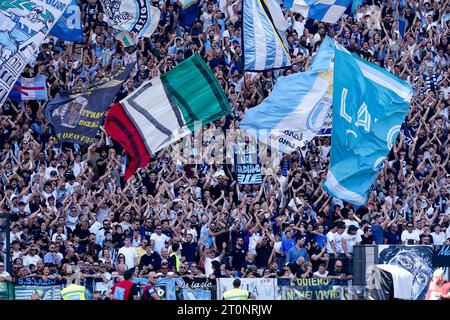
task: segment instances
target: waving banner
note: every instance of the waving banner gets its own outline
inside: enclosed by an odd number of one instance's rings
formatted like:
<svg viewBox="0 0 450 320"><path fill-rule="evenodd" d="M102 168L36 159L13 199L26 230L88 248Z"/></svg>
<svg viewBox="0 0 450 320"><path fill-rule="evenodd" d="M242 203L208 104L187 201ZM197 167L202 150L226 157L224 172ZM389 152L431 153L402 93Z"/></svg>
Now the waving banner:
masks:
<svg viewBox="0 0 450 320"><path fill-rule="evenodd" d="M341 46L336 45L334 66L333 93L333 122L330 166L324 186L329 195L354 204L361 205L366 204L370 187L376 178L380 167L396 140L409 109L412 92L410 85L385 70L354 55Z"/></svg>
<svg viewBox="0 0 450 320"><path fill-rule="evenodd" d="M51 1L37 0L30 1L26 0L16 1L4 0L0 0L0 106L4 103L9 93L25 66L38 48L55 23L65 11L67 6L71 0L55 0Z"/></svg>
<svg viewBox="0 0 450 320"><path fill-rule="evenodd" d="M146 37L150 37L156 29L161 15L159 8L152 6L150 0L136 0L132 1L128 0L100 0L107 15L111 20L115 29L122 30L135 33L140 36Z"/></svg>
<svg viewBox="0 0 450 320"><path fill-rule="evenodd" d="M67 41L78 42L83 42L83 36L82 29L80 8L76 0L72 0L71 4L69 5L64 13L51 30L51 34L59 38Z"/></svg>
<svg viewBox="0 0 450 320"><path fill-rule="evenodd" d="M45 115L55 130L58 140L82 144L92 143L100 127L103 116L121 87L123 81L127 79L135 63L128 65L125 70L116 74L110 78L106 78L94 84L86 89L73 90L68 95L59 95L49 103L45 111Z"/></svg>

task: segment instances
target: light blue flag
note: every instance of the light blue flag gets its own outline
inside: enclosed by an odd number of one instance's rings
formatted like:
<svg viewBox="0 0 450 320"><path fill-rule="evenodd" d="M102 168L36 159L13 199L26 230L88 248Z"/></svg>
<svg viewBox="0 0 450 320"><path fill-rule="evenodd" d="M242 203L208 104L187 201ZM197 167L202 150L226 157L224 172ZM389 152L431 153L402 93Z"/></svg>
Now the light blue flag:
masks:
<svg viewBox="0 0 450 320"><path fill-rule="evenodd" d="M351 54L340 45L336 45L334 64L333 105L333 122L330 165L326 179L323 185L327 192L334 197L360 206L367 202L370 185L375 181L380 167L396 140L409 109L413 89L408 84L381 68Z"/></svg>
<svg viewBox="0 0 450 320"><path fill-rule="evenodd" d="M313 60L308 70L314 72L321 72L333 69L334 51L335 47L333 40L327 36L325 36L321 44L319 49L315 55L314 54Z"/></svg>
<svg viewBox="0 0 450 320"><path fill-rule="evenodd" d="M243 25L242 29L243 39L243 52L244 70L249 71L262 71L292 66L285 37L285 32L288 28L288 24L284 16L280 6L275 0L244 0L243 5Z"/></svg>
<svg viewBox="0 0 450 320"><path fill-rule="evenodd" d="M80 8L78 5L76 0L72 0L71 4L66 8L66 10L54 26L50 32L53 35L61 39L68 41L77 42L83 42L83 37L81 21Z"/></svg>
<svg viewBox="0 0 450 320"><path fill-rule="evenodd" d="M279 78L270 96L259 105L248 110L240 124L240 128L245 130L256 138L268 143L273 147L283 152L290 153L301 148L305 142L315 137L322 129L325 120L331 106L332 75L334 48L334 43L329 37L325 37L307 72L302 72Z"/></svg>
<svg viewBox="0 0 450 320"><path fill-rule="evenodd" d="M291 9L294 13L295 12L299 13L306 18L317 20L328 23L335 24L338 20L349 8L351 9L354 2L353 0L295 0Z"/></svg>

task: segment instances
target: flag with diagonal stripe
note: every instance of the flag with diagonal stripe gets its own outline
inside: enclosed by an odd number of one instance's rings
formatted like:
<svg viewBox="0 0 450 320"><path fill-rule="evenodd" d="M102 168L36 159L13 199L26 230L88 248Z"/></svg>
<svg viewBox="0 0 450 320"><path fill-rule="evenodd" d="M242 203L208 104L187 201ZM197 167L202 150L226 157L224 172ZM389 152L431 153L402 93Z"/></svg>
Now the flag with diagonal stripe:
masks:
<svg viewBox="0 0 450 320"><path fill-rule="evenodd" d="M205 125L231 113L228 101L222 88L209 68L197 54L181 63L175 68L159 77L146 81L133 93L112 107L105 118L105 128L108 134L122 145L126 152L128 157L127 169L125 175L125 179L129 178L137 169L146 165L150 157L150 152L156 152L194 131L194 123L199 122Z"/></svg>

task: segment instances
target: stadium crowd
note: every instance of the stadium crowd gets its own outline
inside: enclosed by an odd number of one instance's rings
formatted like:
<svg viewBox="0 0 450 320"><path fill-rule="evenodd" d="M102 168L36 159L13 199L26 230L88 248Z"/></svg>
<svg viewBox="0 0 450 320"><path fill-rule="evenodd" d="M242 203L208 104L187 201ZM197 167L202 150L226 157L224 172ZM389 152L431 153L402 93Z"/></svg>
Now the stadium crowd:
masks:
<svg viewBox="0 0 450 320"><path fill-rule="evenodd" d="M450 8L447 1L399 0L365 0L355 14L342 17L336 25L306 19L299 14L284 11L290 25L286 37L292 59L292 68L258 73L242 72L241 0L201 1L201 12L192 28L183 28L178 22L180 6L171 0L156 2L162 13L158 27L152 38L138 38L136 47L125 48L115 40L112 29L98 0L80 0L84 30L85 43L70 43L48 36L22 75L30 77L45 73L50 100L61 90L84 86L111 74L127 63L137 61L136 69L116 97L117 102L145 81L168 71L195 53L199 53L213 71L230 101L232 114L205 127L219 130L236 129L248 109L257 105L268 95L279 77L306 70L325 35L330 36L351 51L391 72L411 84L415 92L406 122L412 138L401 134L379 173L367 206L357 207L332 198L322 189L330 157L331 137L317 137L299 152L282 155L281 160L264 177L262 185L238 185L230 164L183 163L171 157L171 146L152 156L151 162L126 183L123 178L126 159L118 143L112 141L101 129L96 143L90 145L58 144L44 115L45 101L16 102L9 99L0 109L0 213L9 213L11 222L10 238L13 278L64 279L78 266L84 284L92 289L97 282L109 288L131 268L138 277L179 276L188 282L198 278L207 278L213 282L220 277L328 278L345 284L351 277L353 247L358 244L450 244L450 219L449 68ZM203 148L215 139L204 130ZM0 263L0 281L11 280ZM405 30L399 30L399 17L409 22Z"/></svg>

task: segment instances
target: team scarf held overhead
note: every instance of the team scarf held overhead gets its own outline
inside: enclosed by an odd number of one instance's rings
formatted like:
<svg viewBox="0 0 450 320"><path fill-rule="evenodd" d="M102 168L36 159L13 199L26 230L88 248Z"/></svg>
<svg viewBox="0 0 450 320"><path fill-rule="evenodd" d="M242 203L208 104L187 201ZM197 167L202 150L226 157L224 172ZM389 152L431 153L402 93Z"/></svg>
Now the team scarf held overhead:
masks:
<svg viewBox="0 0 450 320"><path fill-rule="evenodd" d="M352 54L340 45L336 45L334 64L333 91L333 121L331 151L331 158L326 180L323 185L325 190L332 196L357 205L364 205L367 201L371 186L374 182L381 166L396 140L409 109L412 92L410 85L383 69Z"/></svg>
<svg viewBox="0 0 450 320"><path fill-rule="evenodd" d="M129 96L114 105L108 112L105 119L105 128L107 133L123 147L127 156L127 168L125 174L125 180L135 173L137 169L145 166L150 161L150 153L154 153L173 143L194 131L195 123L199 123L203 126L231 113L228 101L223 90L210 69L199 56L196 54L180 63L177 67L162 75L145 82Z"/></svg>

